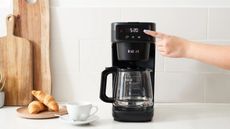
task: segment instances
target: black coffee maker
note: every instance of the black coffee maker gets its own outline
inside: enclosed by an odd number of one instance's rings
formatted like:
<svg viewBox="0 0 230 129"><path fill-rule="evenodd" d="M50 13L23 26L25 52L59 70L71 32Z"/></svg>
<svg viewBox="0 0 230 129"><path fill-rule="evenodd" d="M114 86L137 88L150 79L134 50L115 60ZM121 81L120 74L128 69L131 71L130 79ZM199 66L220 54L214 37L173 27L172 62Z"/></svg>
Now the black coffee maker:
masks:
<svg viewBox="0 0 230 129"><path fill-rule="evenodd" d="M105 69L102 73L101 78L101 82L100 97L104 102L113 103L113 114L114 120L118 121L131 122L140 122L151 121L153 116L154 96L154 84L155 62L155 47L154 43L156 39L143 33L143 30L155 30L155 23L137 22L117 22L112 24L112 66ZM106 87L108 73L113 75L112 84L113 96L109 98L106 94Z"/></svg>

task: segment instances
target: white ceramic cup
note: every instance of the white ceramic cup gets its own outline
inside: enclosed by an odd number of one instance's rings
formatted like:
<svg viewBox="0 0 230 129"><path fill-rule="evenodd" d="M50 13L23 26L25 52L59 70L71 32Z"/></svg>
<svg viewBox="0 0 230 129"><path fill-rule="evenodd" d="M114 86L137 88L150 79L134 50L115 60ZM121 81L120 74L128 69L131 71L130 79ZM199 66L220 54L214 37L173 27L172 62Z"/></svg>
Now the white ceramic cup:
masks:
<svg viewBox="0 0 230 129"><path fill-rule="evenodd" d="M5 94L3 91L0 91L0 108L4 106Z"/></svg>
<svg viewBox="0 0 230 129"><path fill-rule="evenodd" d="M72 103L67 103L66 105L68 114L70 119L76 121L81 121L88 120L86 119L93 115L98 111L98 107L97 106L93 106L91 103L87 102L74 102ZM91 109L95 109L94 111Z"/></svg>

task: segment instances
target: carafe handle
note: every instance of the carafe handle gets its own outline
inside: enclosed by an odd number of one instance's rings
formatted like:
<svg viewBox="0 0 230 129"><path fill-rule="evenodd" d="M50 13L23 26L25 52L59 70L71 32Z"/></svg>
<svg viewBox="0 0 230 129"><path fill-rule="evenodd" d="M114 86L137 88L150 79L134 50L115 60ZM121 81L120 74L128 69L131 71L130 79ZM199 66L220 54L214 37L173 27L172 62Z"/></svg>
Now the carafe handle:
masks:
<svg viewBox="0 0 230 129"><path fill-rule="evenodd" d="M101 82L100 95L100 99L104 101L105 102L112 103L114 102L114 98L112 97L108 97L106 94L107 77L108 75L112 73L116 76L117 76L117 68L115 67L109 67L107 68L102 72L101 77Z"/></svg>

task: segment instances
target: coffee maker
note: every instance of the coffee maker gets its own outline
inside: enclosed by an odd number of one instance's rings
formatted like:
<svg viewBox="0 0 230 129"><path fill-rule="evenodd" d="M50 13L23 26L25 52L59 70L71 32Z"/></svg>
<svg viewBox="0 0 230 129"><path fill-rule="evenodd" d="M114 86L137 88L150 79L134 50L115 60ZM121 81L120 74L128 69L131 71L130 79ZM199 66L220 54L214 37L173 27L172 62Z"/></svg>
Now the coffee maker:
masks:
<svg viewBox="0 0 230 129"><path fill-rule="evenodd" d="M101 79L101 83L100 96L101 100L105 102L112 103L113 107L112 109L113 113L114 120L118 121L129 122L142 122L151 121L153 116L154 110L153 108L154 104L154 84L155 62L155 47L154 43L156 39L152 37L145 34L143 30L155 30L155 23L145 22L117 22L112 24L111 28L112 32L112 67L108 67L102 72ZM107 76L112 73L112 97L108 97L106 94Z"/></svg>

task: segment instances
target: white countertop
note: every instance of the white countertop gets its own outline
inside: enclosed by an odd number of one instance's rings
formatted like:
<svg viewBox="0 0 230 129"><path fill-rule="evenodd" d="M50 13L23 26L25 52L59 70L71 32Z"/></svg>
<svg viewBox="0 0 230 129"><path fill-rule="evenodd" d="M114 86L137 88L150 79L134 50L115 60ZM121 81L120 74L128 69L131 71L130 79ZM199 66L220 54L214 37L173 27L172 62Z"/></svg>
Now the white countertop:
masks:
<svg viewBox="0 0 230 129"><path fill-rule="evenodd" d="M173 104L175 103L169 104L165 104L159 103L161 104L155 104L155 108L154 117L152 122L140 123L133 123L117 122L113 120L111 112L111 104L99 104L99 111L97 115L101 118L93 123L89 125L79 126L75 126L65 123L57 118L53 119L39 120L24 119L17 116L16 111L16 107L5 107L0 109L0 129L72 129L79 128L110 129L230 129L230 104L203 104L195 103Z"/></svg>

